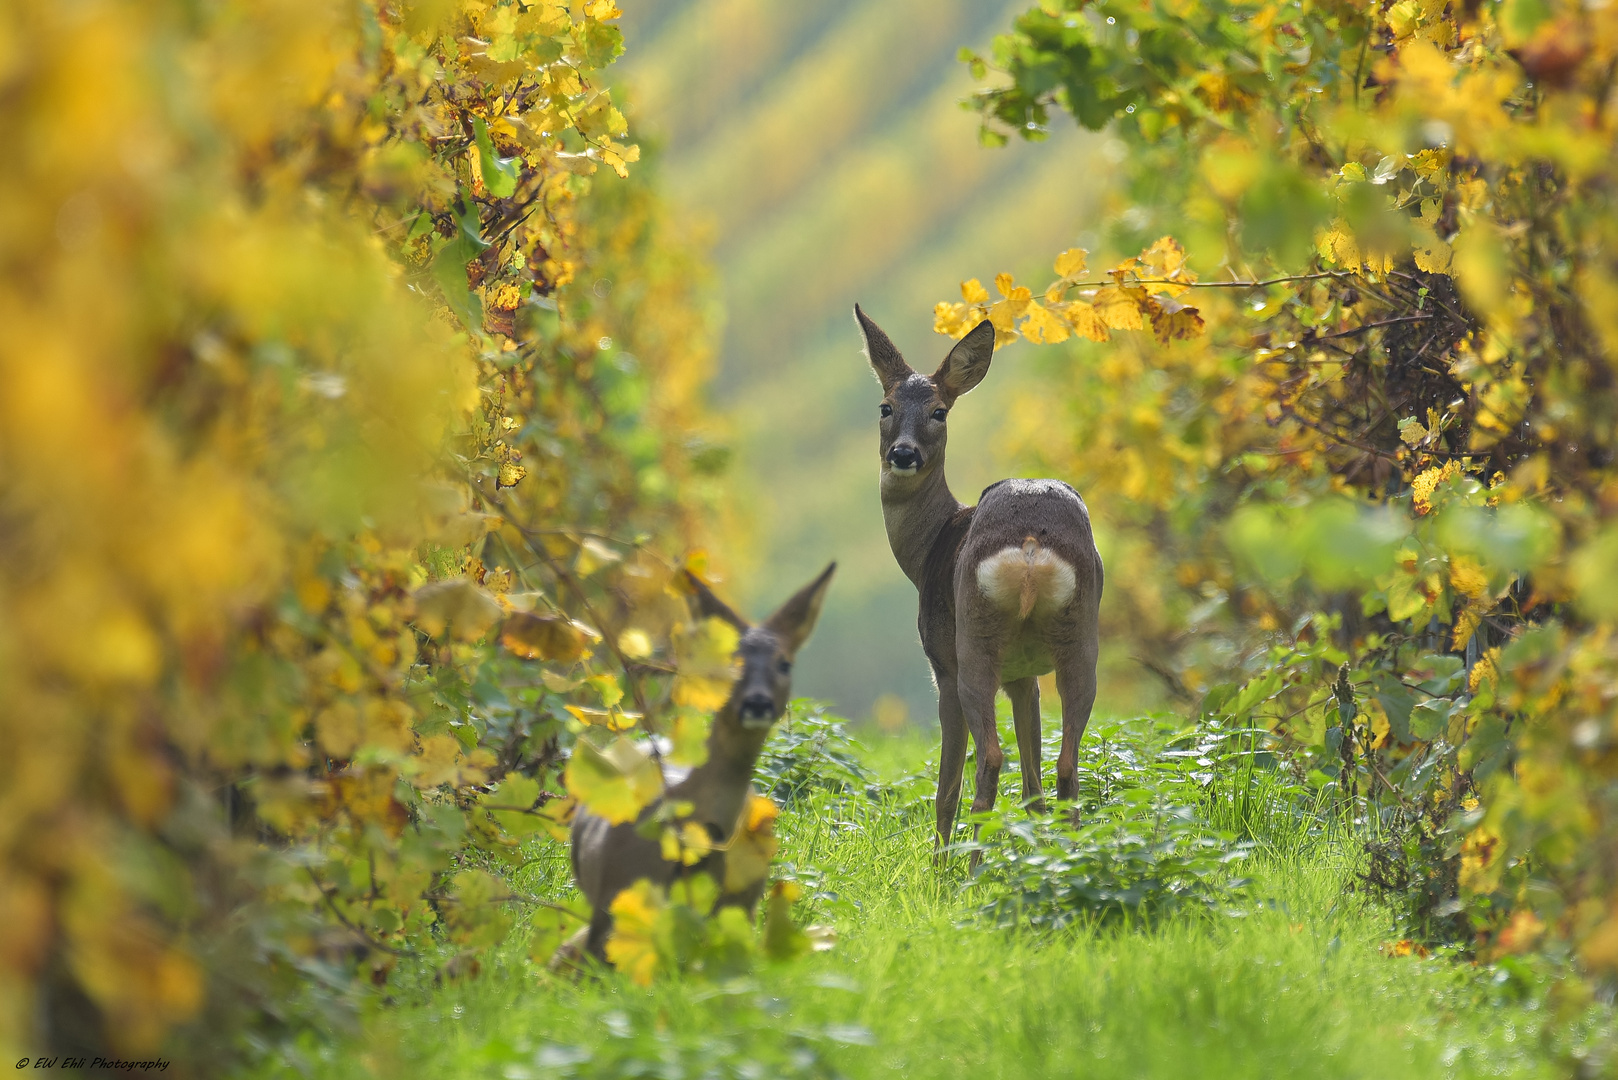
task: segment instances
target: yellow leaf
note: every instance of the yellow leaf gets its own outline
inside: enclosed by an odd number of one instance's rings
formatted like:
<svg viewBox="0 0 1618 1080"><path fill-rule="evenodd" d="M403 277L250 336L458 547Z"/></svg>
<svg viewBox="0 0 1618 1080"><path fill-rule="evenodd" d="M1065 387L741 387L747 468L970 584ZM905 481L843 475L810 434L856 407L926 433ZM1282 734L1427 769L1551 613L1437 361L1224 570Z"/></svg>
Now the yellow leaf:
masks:
<svg viewBox="0 0 1618 1080"><path fill-rule="evenodd" d="M936 333L954 337L961 336L966 318L965 313L968 306L963 303L954 303L942 301L934 306L934 329Z"/></svg>
<svg viewBox="0 0 1618 1080"><path fill-rule="evenodd" d="M661 855L664 861L690 866L700 862L713 848L712 840L706 829L696 822L686 821L676 825L672 823L665 825L660 838Z"/></svg>
<svg viewBox="0 0 1618 1080"><path fill-rule="evenodd" d="M341 759L350 757L360 742L362 733L359 712L350 701L338 701L320 712L316 718L316 732L321 746L328 756Z"/></svg>
<svg viewBox="0 0 1618 1080"><path fill-rule="evenodd" d="M453 782L457 776L457 764L461 754L461 745L452 735L441 734L423 738L420 753L414 761L414 774L409 778L416 787L426 789Z"/></svg>
<svg viewBox="0 0 1618 1080"><path fill-rule="evenodd" d="M579 805L576 799L569 797L551 799L539 807L536 815L544 831L554 840L565 843L569 841L571 833L571 823Z"/></svg>
<svg viewBox="0 0 1618 1080"><path fill-rule="evenodd" d="M573 664L588 655L593 642L600 634L585 625L561 616L532 614L519 612L507 616L501 634L501 643L509 652L526 659L540 659Z"/></svg>
<svg viewBox="0 0 1618 1080"><path fill-rule="evenodd" d="M1180 244L1171 236L1163 236L1142 252L1140 259L1152 277L1173 278L1179 277L1185 266L1185 253Z"/></svg>
<svg viewBox="0 0 1618 1080"><path fill-rule="evenodd" d="M528 474L525 467L519 464L511 462L506 462L500 466L497 481L497 489L513 487Z"/></svg>
<svg viewBox="0 0 1618 1080"><path fill-rule="evenodd" d="M1076 278L1084 274L1086 270L1087 250L1079 248L1071 248L1061 253L1055 260L1054 269L1058 276L1065 279Z"/></svg>
<svg viewBox="0 0 1618 1080"><path fill-rule="evenodd" d="M1105 288L1098 291L1091 304L1099 317L1108 328L1116 330L1141 330L1145 325L1139 302L1123 290L1116 288Z"/></svg>
<svg viewBox="0 0 1618 1080"><path fill-rule="evenodd" d="M413 595L416 609L415 624L432 637L439 637L447 627L453 627L457 637L467 641L480 639L501 616L502 609L494 597L465 577L422 585Z"/></svg>
<svg viewBox="0 0 1618 1080"><path fill-rule="evenodd" d="M1430 234L1414 248L1413 255L1416 266L1425 273L1448 274L1452 259L1452 250L1449 244Z"/></svg>
<svg viewBox="0 0 1618 1080"><path fill-rule="evenodd" d="M584 6L584 13L589 18L601 21L608 21L619 17L623 14L616 4L615 0L587 0Z"/></svg>
<svg viewBox="0 0 1618 1080"><path fill-rule="evenodd" d="M1002 297L1010 298L1015 288L1013 275L1007 272L1003 272L995 276L995 282L996 288Z"/></svg>
<svg viewBox="0 0 1618 1080"><path fill-rule="evenodd" d="M1462 555L1455 555L1450 558L1449 575L1451 585L1457 593L1469 599L1476 599L1485 595L1488 591L1489 584L1487 575L1481 566L1469 557Z"/></svg>
<svg viewBox="0 0 1618 1080"><path fill-rule="evenodd" d="M630 628L620 635L618 645L621 652L627 657L634 659L644 659L651 656L654 650L652 640L646 631L636 628Z"/></svg>
<svg viewBox="0 0 1618 1080"><path fill-rule="evenodd" d="M655 762L626 737L617 738L604 752L582 737L577 742L564 774L566 789L590 812L614 824L633 820L663 792L662 774Z"/></svg>
<svg viewBox="0 0 1618 1080"><path fill-rule="evenodd" d="M1074 332L1080 336L1099 342L1107 342L1110 338L1110 333L1106 322L1095 308L1083 301L1073 301L1064 307L1062 313Z"/></svg>
<svg viewBox="0 0 1618 1080"><path fill-rule="evenodd" d="M737 629L719 618L709 618L672 636L678 674L673 689L673 701L678 705L710 710L723 706L728 699L737 674L734 657L739 640Z"/></svg>
<svg viewBox="0 0 1618 1080"><path fill-rule="evenodd" d="M590 726L602 727L613 732L621 732L633 728L641 718L639 713L627 712L609 708L601 709L569 704L564 706L565 710L583 724Z"/></svg>
<svg viewBox="0 0 1618 1080"><path fill-rule="evenodd" d="M1493 891L1498 884L1504 865L1502 837L1498 831L1485 822L1473 829L1463 840L1459 884L1464 891L1475 894L1485 894Z"/></svg>
<svg viewBox="0 0 1618 1080"><path fill-rule="evenodd" d="M1332 261L1344 268L1357 271L1361 265L1361 254L1358 244L1353 235L1342 221L1338 220L1318 237L1316 245L1321 257Z"/></svg>
<svg viewBox="0 0 1618 1080"><path fill-rule="evenodd" d="M605 945L608 960L638 985L649 987L662 964L657 942L659 918L667 904L663 890L644 878L619 894L609 908L613 919L613 930Z"/></svg>
<svg viewBox="0 0 1618 1080"><path fill-rule="evenodd" d="M1159 341L1165 344L1173 340L1186 340L1201 334L1205 325L1198 310L1192 306L1181 305L1170 299L1165 298L1151 315L1153 329Z"/></svg>
<svg viewBox="0 0 1618 1080"><path fill-rule="evenodd" d="M1070 335L1068 324L1037 302L1031 302L1028 309L1022 331L1029 341L1036 343L1058 343L1066 340Z"/></svg>
<svg viewBox="0 0 1618 1080"><path fill-rule="evenodd" d="M735 834L726 853L724 886L727 893L740 893L763 879L778 848L779 841L773 834L773 824L780 811L771 800L751 792Z"/></svg>
<svg viewBox="0 0 1618 1080"><path fill-rule="evenodd" d="M961 290L964 301L970 305L983 304L988 302L990 298L986 289L978 279L974 278L962 283Z"/></svg>

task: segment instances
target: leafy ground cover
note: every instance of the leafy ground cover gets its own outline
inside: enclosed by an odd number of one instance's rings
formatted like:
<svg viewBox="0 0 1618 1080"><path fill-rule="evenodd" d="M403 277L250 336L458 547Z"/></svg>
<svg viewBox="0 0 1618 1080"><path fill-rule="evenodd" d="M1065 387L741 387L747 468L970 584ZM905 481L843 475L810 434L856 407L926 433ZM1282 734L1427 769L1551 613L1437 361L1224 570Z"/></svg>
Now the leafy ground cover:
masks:
<svg viewBox="0 0 1618 1080"><path fill-rule="evenodd" d="M1358 886L1364 841L1309 784L1287 776L1249 735L1159 718L1097 721L1086 741L1084 796L1078 825L1013 812L978 824L984 867L973 877L960 856L941 872L931 862L929 745L913 736L861 747L825 712L799 708L772 744L774 779L794 778L776 827L783 843L776 869L803 885L798 921L833 925L838 946L725 983L673 977L644 990L614 976L574 986L531 965L521 929L480 977L450 983L399 971L388 1002L331 1042L309 1039L265 1075L491 1077L1051 1076L1550 1076L1596 1070L1611 1023L1605 1007L1556 1002L1527 967L1491 967L1402 945L1394 915ZM1150 900L1188 874L1197 884L1199 904L1061 904L1061 889L1033 909L1062 918L1020 918L1008 877L1031 873L1030 854L1056 845L1066 856L1043 866L1052 881L1120 881L1118 865L1096 855L1130 848L1128 880ZM565 849L536 839L522 875L535 895L564 895L568 876ZM1151 816L1175 823L1133 848L1117 839ZM1153 884L1153 856L1173 869ZM817 780L816 753L830 775Z"/></svg>

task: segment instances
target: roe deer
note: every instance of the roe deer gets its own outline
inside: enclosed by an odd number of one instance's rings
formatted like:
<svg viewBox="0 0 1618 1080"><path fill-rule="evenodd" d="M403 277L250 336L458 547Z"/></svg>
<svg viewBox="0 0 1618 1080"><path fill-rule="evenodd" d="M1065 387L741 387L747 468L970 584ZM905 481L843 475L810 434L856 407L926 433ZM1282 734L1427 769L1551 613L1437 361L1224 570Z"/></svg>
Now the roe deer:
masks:
<svg viewBox="0 0 1618 1080"><path fill-rule="evenodd" d="M936 808L937 843L948 844L959 804L968 730L977 749L975 813L993 808L1004 757L995 723L994 696L1003 685L1011 702L1021 765L1023 803L1043 811L1038 676L1054 670L1062 708L1062 743L1057 762L1057 799L1077 798L1076 754L1094 702L1103 571L1085 503L1069 485L1055 480L1003 480L985 489L976 508L963 505L951 493L944 474L947 415L958 397L975 387L987 374L994 347L994 328L986 319L956 343L932 377L912 371L885 333L855 305L865 351L885 393L880 408L881 498L887 534L898 564L919 591L919 635L937 684L942 742Z"/></svg>
<svg viewBox="0 0 1618 1080"><path fill-rule="evenodd" d="M612 926L611 905L618 894L643 878L666 887L679 876L706 873L722 888L718 906L741 906L752 915L765 885L763 876L738 892L726 891L726 847L736 833L750 794L754 766L772 727L784 711L789 696L792 661L813 628L835 568L835 562L761 624L754 627L715 596L700 580L688 574L700 615L723 619L741 633L735 657L741 669L724 706L715 714L707 740L708 759L679 780L666 765L665 773L671 781L664 794L641 812L638 820L615 825L581 808L573 821L571 854L575 878L593 913L581 944L588 953L605 962L605 943ZM680 819L705 829L716 848L692 867L664 860L658 832L642 835L639 827L653 817L665 802L688 803L692 809Z"/></svg>

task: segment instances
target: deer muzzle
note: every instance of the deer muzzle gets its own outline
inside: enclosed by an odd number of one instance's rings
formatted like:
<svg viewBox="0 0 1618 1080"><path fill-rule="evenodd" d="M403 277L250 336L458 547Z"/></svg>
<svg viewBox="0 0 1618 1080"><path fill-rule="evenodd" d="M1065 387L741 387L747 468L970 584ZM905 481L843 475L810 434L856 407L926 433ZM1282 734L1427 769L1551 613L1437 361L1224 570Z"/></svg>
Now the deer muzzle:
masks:
<svg viewBox="0 0 1618 1080"><path fill-rule="evenodd" d="M906 475L911 475L918 471L922 463L922 459L918 450L912 446L901 444L897 444L889 450L887 458L889 467L895 472Z"/></svg>
<svg viewBox="0 0 1618 1080"><path fill-rule="evenodd" d="M739 705L738 717L743 727L750 728L769 727L775 720L775 703L773 697L763 693L756 692L745 695Z"/></svg>

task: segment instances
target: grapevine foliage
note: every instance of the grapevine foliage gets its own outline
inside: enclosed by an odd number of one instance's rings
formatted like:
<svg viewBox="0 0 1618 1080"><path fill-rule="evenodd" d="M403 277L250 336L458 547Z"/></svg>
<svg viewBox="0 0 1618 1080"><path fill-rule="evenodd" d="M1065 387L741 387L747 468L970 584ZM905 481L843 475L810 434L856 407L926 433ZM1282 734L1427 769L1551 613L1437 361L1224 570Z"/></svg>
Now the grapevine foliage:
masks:
<svg viewBox="0 0 1618 1080"><path fill-rule="evenodd" d="M1021 15L988 55L962 54L987 85L973 97L987 143L1040 136L1061 113L1128 146L1110 242L1126 251L1164 231L1179 237L1203 278L1186 281L1207 333L1155 349L1137 337L1076 354L1060 388L1021 408L1057 473L1074 479L1106 523L1112 561L1132 563L1108 630L1207 715L1274 728L1300 767L1375 829L1369 882L1396 895L1420 932L1465 938L1489 956L1536 949L1577 959L1594 977L1618 974L1618 909L1614 909L1618 618L1618 401L1612 380L1618 349L1613 81L1618 11L1556 0L1363 4L1326 0L1119 3L1049 0ZM1032 341L1053 340L1037 312L1020 329ZM1053 454L1048 432L1061 423L1074 437ZM954 308L943 304L938 329L955 332Z"/></svg>
<svg viewBox="0 0 1618 1080"><path fill-rule="evenodd" d="M507 876L528 837L563 834L569 802L559 772L575 739L597 768L574 777L572 796L634 812L661 789L657 762L618 735L632 727L668 733L678 760L701 758L704 716L728 686L731 637L690 617L678 570L703 567L702 534L724 458L695 397L709 364L699 266L681 231L631 167L640 154L600 73L622 50L613 1L212 4L20 2L0 13L0 127L11 149L0 172L5 224L0 230L0 686L0 1045L11 1053L228 1049L248 1022L260 1047L408 961L453 978L473 973L519 917L560 909L514 889Z"/></svg>

